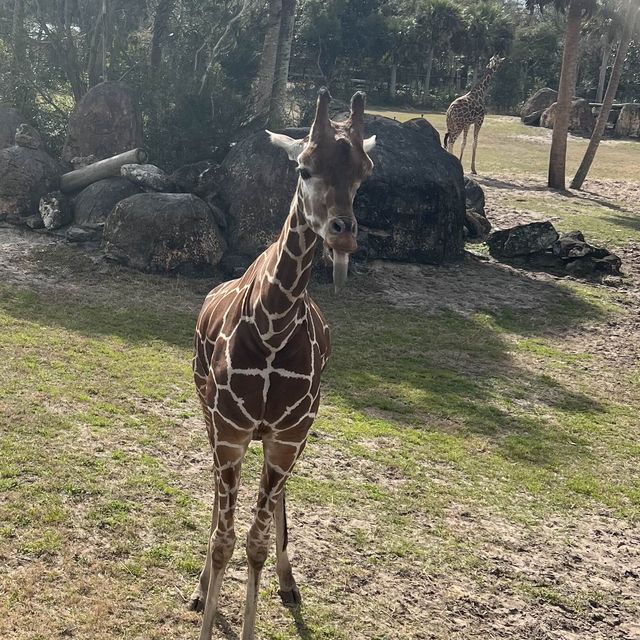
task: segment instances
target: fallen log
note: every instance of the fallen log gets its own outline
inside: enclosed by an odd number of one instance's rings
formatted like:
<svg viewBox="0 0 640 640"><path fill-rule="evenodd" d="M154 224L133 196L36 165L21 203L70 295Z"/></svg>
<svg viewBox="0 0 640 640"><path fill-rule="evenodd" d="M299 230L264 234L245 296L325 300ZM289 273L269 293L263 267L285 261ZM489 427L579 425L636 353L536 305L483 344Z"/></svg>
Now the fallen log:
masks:
<svg viewBox="0 0 640 640"><path fill-rule="evenodd" d="M60 190L67 193L79 190L99 180L114 176L119 176L122 165L126 164L145 163L148 157L146 152L142 149L134 149L102 160L77 170L72 171L61 176L60 183Z"/></svg>

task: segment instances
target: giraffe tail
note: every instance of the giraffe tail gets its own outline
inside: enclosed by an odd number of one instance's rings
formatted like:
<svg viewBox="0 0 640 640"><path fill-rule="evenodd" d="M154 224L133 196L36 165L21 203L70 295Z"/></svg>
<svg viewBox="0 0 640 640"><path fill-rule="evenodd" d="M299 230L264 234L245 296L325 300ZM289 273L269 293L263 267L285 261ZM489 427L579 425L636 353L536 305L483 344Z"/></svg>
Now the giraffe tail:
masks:
<svg viewBox="0 0 640 640"><path fill-rule="evenodd" d="M448 140L450 136L449 132L446 132L444 137L443 146L446 150L447 146Z"/></svg>

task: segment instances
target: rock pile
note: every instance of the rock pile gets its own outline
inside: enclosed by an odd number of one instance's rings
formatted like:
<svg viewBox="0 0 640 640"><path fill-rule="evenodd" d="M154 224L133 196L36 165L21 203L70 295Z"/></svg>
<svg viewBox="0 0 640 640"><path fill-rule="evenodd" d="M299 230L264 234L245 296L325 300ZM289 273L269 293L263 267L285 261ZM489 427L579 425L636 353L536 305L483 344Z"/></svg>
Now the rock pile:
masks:
<svg viewBox="0 0 640 640"><path fill-rule="evenodd" d="M0 151L0 218L61 235L73 242L101 241L110 256L136 268L154 271L193 271L218 266L224 254L223 269L236 275L275 239L287 214L297 179L296 167L282 150L272 145L264 131L250 135L232 147L220 165L208 159L179 168L170 175L146 161L146 153L137 147L142 141L139 116L130 91L120 83L106 82L92 88L73 111L63 155L67 170L61 177L61 167L41 149L41 135L32 127L21 122L12 135L17 144ZM354 206L359 223L359 248L355 259L384 259L439 264L462 256L465 220L468 237L484 237L491 228L484 215L484 196L479 185L469 180L465 186L461 164L442 148L439 133L424 119L418 118L402 124L389 118L366 116L366 136L377 135L377 145L372 154L376 170L359 191ZM309 129L285 131L296 138L304 138ZM10 110L0 114L0 124L17 116ZM336 102L333 109L344 110L345 106ZM341 120L345 114L339 111L334 117ZM465 215L465 196L469 203Z"/></svg>
<svg viewBox="0 0 640 640"><path fill-rule="evenodd" d="M557 274L567 274L579 277L595 277L603 275L620 275L621 259L604 248L589 244L580 231L573 231L560 235L550 222L534 222L494 231L490 234L487 240L490 253L496 260L527 268L538 269Z"/></svg>

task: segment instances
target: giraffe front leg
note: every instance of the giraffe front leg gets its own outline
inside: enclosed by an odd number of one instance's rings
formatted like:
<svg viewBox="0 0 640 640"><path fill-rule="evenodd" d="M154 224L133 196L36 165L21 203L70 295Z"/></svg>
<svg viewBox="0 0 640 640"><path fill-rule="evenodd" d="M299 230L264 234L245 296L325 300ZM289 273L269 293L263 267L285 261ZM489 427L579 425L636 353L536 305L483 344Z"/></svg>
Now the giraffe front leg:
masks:
<svg viewBox="0 0 640 640"><path fill-rule="evenodd" d="M188 610L203 612L205 601L208 588L210 575L212 554L211 543L217 525L218 515L218 496L216 491L212 513L212 517L209 535L209 543L205 563L199 577L198 583L193 592L187 605Z"/></svg>
<svg viewBox="0 0 640 640"><path fill-rule="evenodd" d="M234 528L234 512L240 480L241 463L249 441L239 447L240 451L234 450L234 456L232 460L223 460L219 449L214 452L217 481L217 520L215 530L210 537L207 562L209 566L209 573L204 604L204 613L200 636L200 640L211 640L214 620L217 611L220 589L225 570L234 550L236 538ZM219 447L226 450L228 447Z"/></svg>
<svg viewBox="0 0 640 640"><path fill-rule="evenodd" d="M280 587L279 592L280 597L284 606L289 607L297 607L301 602L301 597L293 575L292 570L287 551L288 539L285 499L285 490L283 489L275 511L276 539L276 553L277 557L276 570L278 577Z"/></svg>
<svg viewBox="0 0 640 640"><path fill-rule="evenodd" d="M261 574L269 550L271 526L286 482L292 471L293 467L305 444L304 439L300 442L279 442L272 436L263 438L265 457L254 521L248 533L246 547L248 566L248 576L242 635L242 640L254 640L254 635L257 604Z"/></svg>

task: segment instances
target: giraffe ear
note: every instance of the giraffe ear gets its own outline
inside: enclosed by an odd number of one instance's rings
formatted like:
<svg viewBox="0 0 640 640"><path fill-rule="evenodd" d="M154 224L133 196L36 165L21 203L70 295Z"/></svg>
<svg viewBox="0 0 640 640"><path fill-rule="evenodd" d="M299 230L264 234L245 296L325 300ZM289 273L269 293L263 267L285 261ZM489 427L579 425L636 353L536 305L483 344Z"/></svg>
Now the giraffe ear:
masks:
<svg viewBox="0 0 640 640"><path fill-rule="evenodd" d="M376 135L374 135L370 137L363 140L363 147L365 152L368 153L376 146Z"/></svg>
<svg viewBox="0 0 640 640"><path fill-rule="evenodd" d="M279 134L268 131L270 130L265 130L269 136L272 144L285 150L290 160L297 161L297 159L303 150L306 144L306 139L296 140L284 134Z"/></svg>

